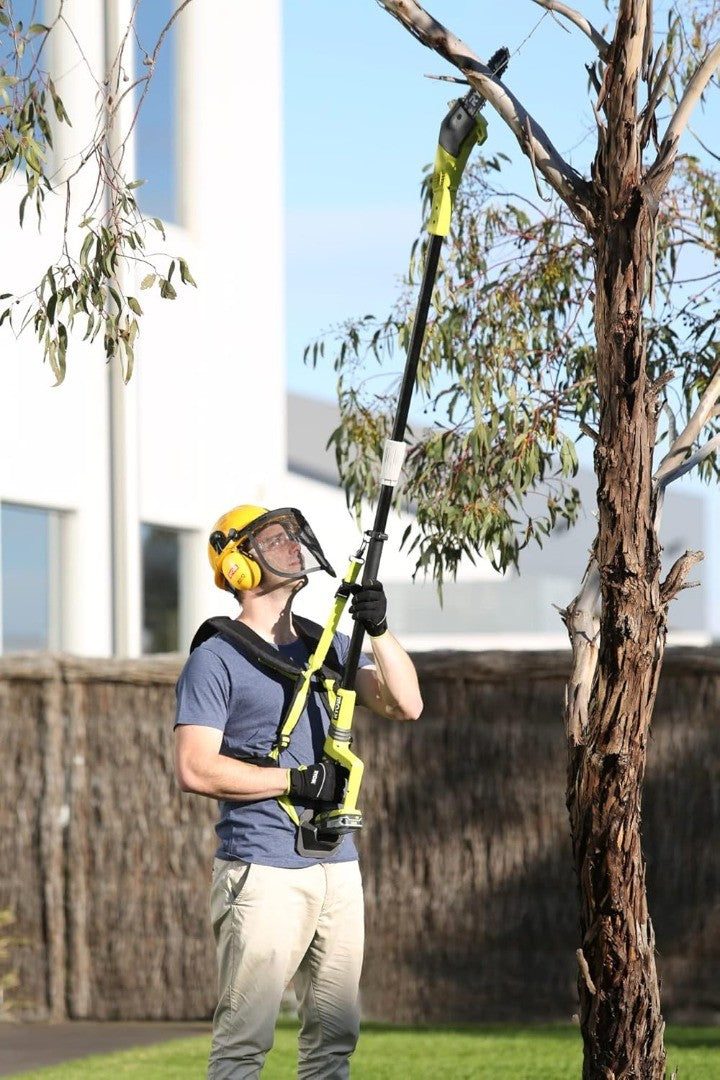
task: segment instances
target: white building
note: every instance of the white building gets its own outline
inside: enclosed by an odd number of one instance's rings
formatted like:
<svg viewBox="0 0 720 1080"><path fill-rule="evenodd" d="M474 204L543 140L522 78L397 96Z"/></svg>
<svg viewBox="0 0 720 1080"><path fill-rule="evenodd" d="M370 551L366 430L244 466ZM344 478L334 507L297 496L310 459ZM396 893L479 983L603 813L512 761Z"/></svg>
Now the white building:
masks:
<svg viewBox="0 0 720 1080"><path fill-rule="evenodd" d="M0 497L2 501L3 633L5 650L52 647L87 655L136 655L142 650L143 624L148 647L185 647L192 629L222 599L209 578L205 553L208 529L219 514L239 501L274 502L285 466L280 0L243 6L243 33L263 43L262 56L249 49L238 63L236 35L217 33L235 6L225 0L206 0L183 11L166 42L174 58L175 90L167 104L165 126L174 129L176 152L166 169L176 177L177 224L168 225L167 251L185 256L199 288L181 288L174 303L140 292L145 313L137 343L137 369L127 388L106 364L99 338L92 347L72 342L66 380L57 389L31 331L15 340L5 325L0 338ZM60 27L52 32L49 67L73 125L58 128L56 162L75 162L96 124L99 88L133 10L131 0L65 0L64 15L72 34ZM22 184L7 183L0 188L0 292L21 293L38 280L59 252L65 189L46 199L50 217L39 237L29 214L23 232L17 226ZM179 630L147 605L158 575L179 618ZM142 141L157 134L140 123L126 145L125 172L131 176L143 152ZM89 178L73 188L72 224L80 222ZM176 5L144 1L151 18Z"/></svg>
<svg viewBox="0 0 720 1080"><path fill-rule="evenodd" d="M332 407L292 396L286 426L280 0L243 5L243 39L263 46L244 49L239 63L236 33L218 33L218 26L233 25L236 8L229 0L202 0L183 11L165 43L166 97L151 97L125 148L125 174L141 176L148 144L166 145L165 176L175 205L152 206L153 189L145 194L150 212L168 219L166 251L186 258L199 289L181 288L174 303L141 292L145 313L136 347L136 370L128 387L105 362L101 344L72 343L65 382L56 388L31 331L15 339L5 326L0 331L0 528L3 652L50 648L91 656L186 649L194 628L209 614L234 611L234 602L214 589L206 558L207 535L217 516L239 502L302 507L338 572L359 543L359 531L348 513L325 442L335 421ZM393 624L409 647L517 647L559 645L566 641L552 604L568 603L581 576L592 527L591 521L574 533L554 538L543 553L528 553L522 578L498 576L485 562L464 570L457 585L447 588L441 610L432 584L411 583L412 561L395 550L404 527L394 522L382 570L392 602ZM73 34L59 26L51 36L50 70L73 124L58 128L55 168L68 169L82 151L95 124L104 74L116 54L132 10L132 0L66 0L63 11ZM58 254L65 206L63 184L47 199L48 221L38 236L29 214L22 232L16 220L24 185L13 181L0 186L0 292L22 293L33 286ZM685 495L667 506L666 526L679 546L703 547L702 501ZM698 589L673 608L674 627L689 640L707 640L706 601ZM141 0L138 29L144 49L155 44L146 19L160 29L175 7L169 0ZM317 573L303 597L305 612L321 619L331 602L333 582ZM70 226L76 230L92 178L74 184ZM49 0L46 23L58 2Z"/></svg>

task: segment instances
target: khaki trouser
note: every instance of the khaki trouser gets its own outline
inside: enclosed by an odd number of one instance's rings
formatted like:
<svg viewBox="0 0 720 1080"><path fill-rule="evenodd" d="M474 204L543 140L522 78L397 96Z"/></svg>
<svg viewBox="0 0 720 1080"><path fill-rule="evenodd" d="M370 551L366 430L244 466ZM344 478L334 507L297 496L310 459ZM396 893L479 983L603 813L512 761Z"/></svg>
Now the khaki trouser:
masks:
<svg viewBox="0 0 720 1080"><path fill-rule="evenodd" d="M286 869L215 859L210 911L217 948L219 983L208 1080L256 1080L274 1040L274 1030L284 991L293 980L300 1020L298 1080L345 1080L349 1075L349 1058L357 1043L359 1031L358 987L362 963L364 924L362 887L358 862L323 863L300 869Z"/></svg>

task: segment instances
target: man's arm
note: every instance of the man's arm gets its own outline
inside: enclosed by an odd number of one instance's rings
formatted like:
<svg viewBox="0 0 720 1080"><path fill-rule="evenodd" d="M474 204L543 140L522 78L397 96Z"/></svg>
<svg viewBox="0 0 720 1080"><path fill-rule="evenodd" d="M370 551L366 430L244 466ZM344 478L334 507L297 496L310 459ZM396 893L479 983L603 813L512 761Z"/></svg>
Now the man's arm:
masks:
<svg viewBox="0 0 720 1080"><path fill-rule="evenodd" d="M258 766L219 754L224 733L215 728L189 724L179 724L175 729L175 774L181 790L214 798L235 801L247 801L277 797L286 793L289 780L289 769Z"/></svg>
<svg viewBox="0 0 720 1080"><path fill-rule="evenodd" d="M216 729L202 725L182 724L175 728L175 774L182 791L238 802L274 798L287 794L307 804L314 805L336 804L341 800L347 780L347 770L331 762L316 762L310 765L290 768L258 766L219 754L223 734Z"/></svg>
<svg viewBox="0 0 720 1080"><path fill-rule="evenodd" d="M370 638L375 663L359 669L356 678L357 701L378 715L400 720L416 720L422 712L423 704L415 668L409 656L391 632L387 630L379 636Z"/></svg>

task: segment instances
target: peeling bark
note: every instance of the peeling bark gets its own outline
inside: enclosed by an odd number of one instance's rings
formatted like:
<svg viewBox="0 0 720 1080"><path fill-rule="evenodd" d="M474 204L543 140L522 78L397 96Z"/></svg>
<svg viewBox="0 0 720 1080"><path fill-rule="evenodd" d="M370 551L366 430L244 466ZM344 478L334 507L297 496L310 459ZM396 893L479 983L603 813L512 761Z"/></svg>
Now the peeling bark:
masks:
<svg viewBox="0 0 720 1080"><path fill-rule="evenodd" d="M674 564L660 587L661 599L664 605L668 605L682 589L692 587L693 583L686 583L687 575L696 564L704 558L704 553L699 551L693 552L686 551Z"/></svg>
<svg viewBox="0 0 720 1080"><path fill-rule="evenodd" d="M587 736L590 697L596 671L599 639L599 622L596 612L599 600L600 580L596 559L592 556L578 596L560 613L569 633L573 656L572 671L566 687L565 700L566 727L569 747L581 746Z"/></svg>

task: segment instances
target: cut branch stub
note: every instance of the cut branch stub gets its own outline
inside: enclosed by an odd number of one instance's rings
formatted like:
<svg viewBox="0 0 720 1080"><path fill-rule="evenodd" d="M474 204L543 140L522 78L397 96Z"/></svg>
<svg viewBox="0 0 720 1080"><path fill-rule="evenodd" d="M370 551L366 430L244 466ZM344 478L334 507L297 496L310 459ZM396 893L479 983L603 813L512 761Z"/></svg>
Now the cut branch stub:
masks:
<svg viewBox="0 0 720 1080"><path fill-rule="evenodd" d="M687 576L695 565L704 559L704 553L700 551L686 551L672 566L667 576L660 586L660 600L666 607L678 593L685 588L694 587L694 583L686 583Z"/></svg>

